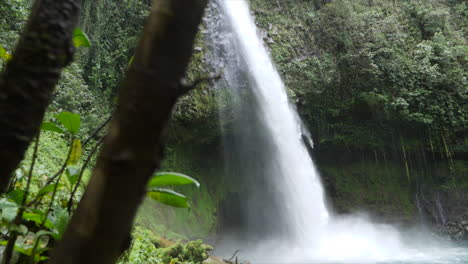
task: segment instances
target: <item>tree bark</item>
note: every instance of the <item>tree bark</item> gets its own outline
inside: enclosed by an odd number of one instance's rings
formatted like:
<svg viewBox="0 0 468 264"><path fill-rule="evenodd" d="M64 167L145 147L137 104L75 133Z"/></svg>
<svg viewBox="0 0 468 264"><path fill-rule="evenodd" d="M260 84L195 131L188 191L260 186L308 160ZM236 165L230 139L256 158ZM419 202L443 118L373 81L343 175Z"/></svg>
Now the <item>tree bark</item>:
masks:
<svg viewBox="0 0 468 264"><path fill-rule="evenodd" d="M22 159L30 143L38 132L46 109L52 97L53 90L60 77L61 70L72 61L74 50L72 35L79 13L80 0L36 0L24 32L17 46L12 59L6 66L0 77L0 159L3 163L0 167L0 193L4 192L10 182L12 174Z"/></svg>
<svg viewBox="0 0 468 264"><path fill-rule="evenodd" d="M120 99L91 180L62 240L52 254L51 264L106 264L115 263L125 248L125 243L129 236L137 209L146 192L146 184L152 174L160 165L163 149L162 134L167 124L176 100L188 89L180 84L188 65L192 52L194 40L206 5L206 0L155 0L149 19L146 25L133 62L121 87Z"/></svg>

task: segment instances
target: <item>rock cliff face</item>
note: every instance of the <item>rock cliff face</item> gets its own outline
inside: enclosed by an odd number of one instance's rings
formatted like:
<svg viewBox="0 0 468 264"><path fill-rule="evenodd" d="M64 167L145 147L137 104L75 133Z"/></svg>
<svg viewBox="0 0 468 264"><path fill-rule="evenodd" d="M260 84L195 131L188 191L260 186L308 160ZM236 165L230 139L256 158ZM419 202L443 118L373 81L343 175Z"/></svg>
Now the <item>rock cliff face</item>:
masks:
<svg viewBox="0 0 468 264"><path fill-rule="evenodd" d="M381 0L370 1L352 0L315 1L295 0L285 1L251 0L250 4L261 34L287 86L290 97L313 135L315 145L313 156L322 175L330 203L337 213L366 211L383 221L411 224L422 222L458 239L466 238L466 217L468 210L468 156L466 90L468 86L463 67L467 62L461 51L466 48L466 29L462 15L467 5L461 1L413 1L405 2ZM181 101L176 110L165 168L189 174L201 180L203 189L193 194L194 204L191 214L167 208L154 213L179 232L196 237L206 236L231 227L242 220L242 207L234 202L247 190L241 180L228 178L223 173L223 146L219 126L229 126L229 121L218 122L218 111L231 118L228 100L215 100L208 84ZM203 40L206 30L201 31L189 79L206 75L205 66L208 50Z"/></svg>
<svg viewBox="0 0 468 264"><path fill-rule="evenodd" d="M440 79L438 84L425 82L430 75L419 67L425 63L421 56L422 47L437 42L441 51L448 52L458 45L466 47L466 38L460 37L464 33L461 11L467 8L461 1L446 2L416 1L409 3L386 1L350 1L344 0L322 1L279 1L251 0L251 6L262 36L287 85L292 99L314 137L315 147L313 154L323 177L331 204L338 213L347 213L357 211L367 211L384 221L394 221L413 224L422 220L427 224L442 227L449 225L448 230L462 229L461 221L468 210L467 200L468 186L467 108L465 103L468 84L461 76ZM451 94L446 99L456 104L450 106L434 101L436 90L455 88L450 84L455 80L460 80L465 86L459 94ZM462 59L447 68L434 59L427 65L436 68L442 76L456 68L461 70L467 59ZM442 118L450 107L457 108L458 118ZM425 95L419 94L417 103L410 98L423 90ZM408 107L399 108L404 100ZM425 22L430 18L434 23L430 25ZM442 222L439 211L445 215ZM424 107L431 104L431 109Z"/></svg>

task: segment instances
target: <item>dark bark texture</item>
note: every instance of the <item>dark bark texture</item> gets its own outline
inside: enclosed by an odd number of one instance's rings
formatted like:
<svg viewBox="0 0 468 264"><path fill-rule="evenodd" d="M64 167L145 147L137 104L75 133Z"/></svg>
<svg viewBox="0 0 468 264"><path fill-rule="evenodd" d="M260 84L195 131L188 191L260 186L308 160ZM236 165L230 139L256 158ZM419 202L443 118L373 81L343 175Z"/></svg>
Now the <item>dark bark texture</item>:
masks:
<svg viewBox="0 0 468 264"><path fill-rule="evenodd" d="M152 174L160 165L163 149L162 134L169 120L175 102L187 89L180 84L188 65L192 53L194 40L206 5L206 0L157 0L153 2L153 7L133 62L121 87L120 100L106 137L91 180L62 240L52 254L51 264L106 264L115 263L128 240L137 209L146 193L146 184Z"/></svg>
<svg viewBox="0 0 468 264"><path fill-rule="evenodd" d="M24 32L13 54L13 58L6 66L0 77L0 159L3 163L0 167L0 193L5 191L11 179L12 174L23 158L24 154L33 138L38 133L44 114L51 99L54 88L60 77L61 70L72 61L74 50L72 35L79 13L80 0L36 0Z"/></svg>

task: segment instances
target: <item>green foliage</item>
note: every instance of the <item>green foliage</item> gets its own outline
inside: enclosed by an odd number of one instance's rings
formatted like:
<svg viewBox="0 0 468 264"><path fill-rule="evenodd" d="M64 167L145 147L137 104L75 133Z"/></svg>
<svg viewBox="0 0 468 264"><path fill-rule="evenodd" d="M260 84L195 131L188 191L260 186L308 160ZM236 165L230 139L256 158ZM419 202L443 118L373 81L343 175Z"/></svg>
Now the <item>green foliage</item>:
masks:
<svg viewBox="0 0 468 264"><path fill-rule="evenodd" d="M130 58L133 54L138 38L142 31L145 19L149 13L150 7L149 2L141 1L98 1L87 0L82 2L82 9L80 23L80 28L87 33L92 41L93 45L88 49L80 51L77 61L82 67L85 84L89 87L92 92L98 93L107 100L107 104L113 101L123 75L127 67Z"/></svg>
<svg viewBox="0 0 468 264"><path fill-rule="evenodd" d="M28 151L26 160L18 169L10 190L5 197L0 199L1 221L8 235L15 231L18 235L14 250L18 253L29 259L34 263L47 259L49 247L55 244L62 235L69 220L69 215L76 206L69 201L73 201L72 191L74 187L79 187L82 183L77 176L84 173L87 168L82 165L79 170L70 165L78 166L82 153L81 142L78 138L80 126L80 116L69 112L63 112L56 115L56 119L64 129L52 122L43 122L41 140L37 154L31 153L32 149ZM34 159L36 165L31 171L30 164ZM0 242L3 246L10 242L6 240ZM65 172L67 176L66 181L62 176ZM79 191L75 195L80 196L83 191ZM95 153L86 153L87 156Z"/></svg>
<svg viewBox="0 0 468 264"><path fill-rule="evenodd" d="M429 134L436 135L438 145L444 144L438 140L444 134L451 148L466 145L464 137L459 135L466 134L468 110L466 106L468 81L466 77L466 28L460 18L466 10L466 4L459 2L429 1L392 1L376 0L371 3L361 0L355 1L347 0L325 1L316 3L287 1L273 7L264 0L256 0L252 2L256 13L257 22L264 30L263 34L272 51L272 55L282 73L301 114L319 141L356 148L371 148L383 144L388 148L393 148L395 134L400 134L409 139L416 137L429 150Z"/></svg>
<svg viewBox="0 0 468 264"><path fill-rule="evenodd" d="M157 255L161 259L162 263L173 263L190 264L201 263L208 258L208 251L211 251L213 249L211 246L203 244L201 240L191 241L184 245L177 243L167 248L159 250Z"/></svg>
<svg viewBox="0 0 468 264"><path fill-rule="evenodd" d="M161 203L175 207L188 208L190 207L187 197L181 194L174 191L168 189L154 188L149 191L147 195L151 198Z"/></svg>
<svg viewBox="0 0 468 264"><path fill-rule="evenodd" d="M208 252L213 249L210 245L203 244L201 240L193 241L184 244L180 243L176 243L173 245L166 248L160 248L160 239L152 232L137 225L132 232L133 240L131 247L121 258L118 262L120 264L125 264L129 263L134 264L167 264L171 263L182 264L199 264L208 258Z"/></svg>
<svg viewBox="0 0 468 264"><path fill-rule="evenodd" d="M148 196L153 199L164 204L176 207L189 208L190 206L187 197L181 194L174 191L167 189L159 188L157 187L170 186L188 185L193 184L198 187L200 186L199 182L192 178L186 175L178 173L170 172L159 172L154 175L150 180L148 186Z"/></svg>
<svg viewBox="0 0 468 264"><path fill-rule="evenodd" d="M89 39L87 35L79 28L75 28L74 32L73 33L73 40L74 46L78 48L79 47L83 46L84 47L91 47L91 44Z"/></svg>
<svg viewBox="0 0 468 264"><path fill-rule="evenodd" d="M82 147L81 142L79 139L75 139L72 143L72 144L69 156L67 163L69 165L73 165L77 164L80 160L82 155Z"/></svg>
<svg viewBox="0 0 468 264"><path fill-rule="evenodd" d="M200 187L200 183L194 179L189 176L183 174L171 172L158 172L151 178L149 182L148 187L156 187L165 186L172 185L170 186L183 185L188 185L193 184L197 186L195 187Z"/></svg>
<svg viewBox="0 0 468 264"><path fill-rule="evenodd" d="M138 226L133 229L133 241L131 247L118 262L120 264L160 264L161 260L156 256L157 249L155 244L157 240L151 232L142 228Z"/></svg>
<svg viewBox="0 0 468 264"><path fill-rule="evenodd" d="M73 135L75 135L78 131L80 127L81 123L81 119L79 115L68 112L61 112L55 116L60 122L67 131Z"/></svg>
<svg viewBox="0 0 468 264"><path fill-rule="evenodd" d="M44 131L49 131L58 133L63 134L64 132L63 130L54 123L52 122L43 122L41 126L41 130Z"/></svg>
<svg viewBox="0 0 468 264"><path fill-rule="evenodd" d="M12 57L10 53L8 53L0 44L0 59L5 60L3 61L8 62Z"/></svg>

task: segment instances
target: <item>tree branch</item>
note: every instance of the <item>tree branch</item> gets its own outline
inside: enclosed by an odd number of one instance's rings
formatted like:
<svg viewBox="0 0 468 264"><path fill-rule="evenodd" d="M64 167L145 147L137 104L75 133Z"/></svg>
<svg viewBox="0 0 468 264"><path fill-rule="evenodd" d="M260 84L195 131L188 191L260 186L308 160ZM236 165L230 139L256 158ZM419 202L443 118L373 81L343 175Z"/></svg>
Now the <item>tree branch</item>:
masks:
<svg viewBox="0 0 468 264"><path fill-rule="evenodd" d="M126 241L129 236L137 209L146 193L147 182L155 170L160 166L163 149L162 134L167 125L174 106L181 94L178 90L179 84L187 69L193 49L194 42L207 0L158 0L153 2L153 7L145 28L133 61L121 86L120 100L112 120L92 177L62 240L52 253L50 264L114 264L125 247Z"/></svg>
<svg viewBox="0 0 468 264"><path fill-rule="evenodd" d="M46 109L52 97L53 90L60 77L61 70L72 61L74 50L72 39L72 34L79 12L80 0L41 0L35 2L28 22L14 53L11 61L7 63L5 69L0 76L0 136L0 159L3 163L0 167L0 193L4 192L10 181L12 173L17 167L22 159L31 141L37 134Z"/></svg>
<svg viewBox="0 0 468 264"><path fill-rule="evenodd" d="M210 75L196 80L192 83L188 83L185 79L182 80L178 88L178 91L180 95L181 95L185 94L194 89L198 87L197 86L203 83L211 81L218 80L222 77L222 74L221 73L218 73L214 74L210 74Z"/></svg>

